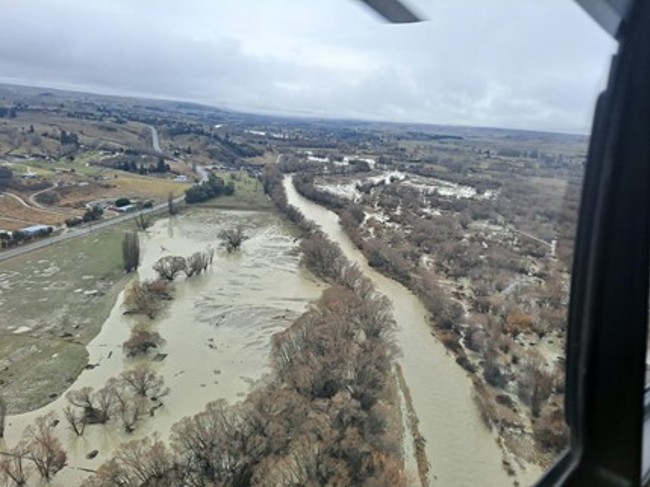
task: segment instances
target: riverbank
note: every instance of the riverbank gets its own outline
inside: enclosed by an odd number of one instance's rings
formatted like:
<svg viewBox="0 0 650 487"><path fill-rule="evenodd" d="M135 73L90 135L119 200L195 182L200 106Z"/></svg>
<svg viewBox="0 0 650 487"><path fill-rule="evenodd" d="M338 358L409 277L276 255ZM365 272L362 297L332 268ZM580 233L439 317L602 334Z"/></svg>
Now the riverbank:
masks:
<svg viewBox="0 0 650 487"><path fill-rule="evenodd" d="M296 190L303 196L336 212L343 230L373 269L392 279L396 279L420 298L427 310L431 333L453 354L457 363L467 371L474 385L472 396L488 429L496 433L503 450L503 464L507 471L540 471L538 465L547 466L554 460L559 447L566 444L566 429L562 423L562 363L554 364L562 349L562 329L553 330L549 321L558 302L551 279L547 287L539 285L538 277L524 276L511 271L525 268L510 265L511 274L505 273L504 254L516 258L508 243L497 239L485 244L486 235L470 237L459 232L455 239L483 243L480 251L461 245L448 252L455 243L447 233L455 221L443 220L428 224L426 209L417 217L410 213L415 206L411 193L400 194L404 207L388 189L384 199L377 197L363 207L316 188L311 175L302 173L293 180ZM474 279L489 276L495 267L501 271L500 279L513 278L513 283L492 299L480 298L488 287L485 283L474 295ZM512 298L505 307L510 291L524 282L531 286L522 294L548 303L537 320L523 311L533 312ZM451 261L462 261L464 267L446 275L449 263L439 268L441 257L431 249L445 248ZM495 247L485 260L471 261L483 250ZM385 209L382 205L391 206L392 212ZM490 315L479 315L477 309Z"/></svg>
<svg viewBox="0 0 650 487"><path fill-rule="evenodd" d="M0 392L7 402L9 414L16 414L39 408L59 397L83 370L88 362L87 344L97 335L127 280L122 269L121 242L123 233L132 226L124 224L102 230L84 237L41 249L4 261L0 273L0 306L3 310L0 322Z"/></svg>
<svg viewBox="0 0 650 487"><path fill-rule="evenodd" d="M511 478L503 468L501 450L494 435L485 428L472 398L473 385L470 379L442 344L432 336L427 317L428 313L417 297L403 286L372 269L363 255L349 239L340 225L336 214L300 196L287 176L284 181L288 202L299 209L307 219L316 223L340 247L347 258L361 269L365 276L371 279L378 291L391 300L397 325L396 340L402 352L398 359L413 400L413 405L419 420L421 436L426 440L426 455L430 466L429 481L431 485L492 485L497 486L510 484L524 474L518 472Z"/></svg>

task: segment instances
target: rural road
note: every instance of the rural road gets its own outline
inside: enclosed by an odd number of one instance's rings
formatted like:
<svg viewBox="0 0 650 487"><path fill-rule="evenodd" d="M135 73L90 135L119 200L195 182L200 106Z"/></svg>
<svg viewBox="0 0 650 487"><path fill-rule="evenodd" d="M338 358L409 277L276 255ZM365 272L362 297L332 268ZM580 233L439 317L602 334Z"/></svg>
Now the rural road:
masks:
<svg viewBox="0 0 650 487"><path fill-rule="evenodd" d="M49 191L58 187L59 183L58 182L54 182L52 186L36 192L32 194L29 198L29 201L33 207L48 211L53 211L37 202L35 198L39 195Z"/></svg>
<svg viewBox="0 0 650 487"><path fill-rule="evenodd" d="M152 141L153 149L157 152L161 152L160 146L159 143L159 138L158 133L156 128L152 126L149 126L152 136Z"/></svg>
<svg viewBox="0 0 650 487"><path fill-rule="evenodd" d="M6 260L26 253L71 239L82 237L98 230L131 220L138 216L140 212L135 212L105 220L101 220L94 222L90 225L84 224L84 227L75 227L62 234L40 240L11 249L0 251L0 261ZM167 201L156 205L152 208L141 212L144 214L167 208ZM184 196L173 199L175 204L181 204L184 200Z"/></svg>
<svg viewBox="0 0 650 487"><path fill-rule="evenodd" d="M23 206L31 210L43 212L53 214L60 216L62 213L39 206L41 205L33 206L29 204L23 199L19 196L15 194L7 192L2 192L0 194L8 196L16 200ZM48 190L50 189L52 188L48 188Z"/></svg>

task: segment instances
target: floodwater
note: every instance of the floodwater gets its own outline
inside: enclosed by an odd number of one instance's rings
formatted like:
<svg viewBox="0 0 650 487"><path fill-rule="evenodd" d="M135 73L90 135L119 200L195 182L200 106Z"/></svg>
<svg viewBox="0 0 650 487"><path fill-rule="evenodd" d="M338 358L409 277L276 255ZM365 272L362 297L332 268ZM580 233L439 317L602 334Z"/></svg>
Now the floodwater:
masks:
<svg viewBox="0 0 650 487"><path fill-rule="evenodd" d="M218 247L217 235L221 229L241 224L250 238L244 242L241 252L229 255L223 250L216 250L213 266L205 274L188 278L177 276L175 298L151 325L167 342L161 351L169 355L162 362L151 362L152 368L162 375L171 392L164 400L166 405L157 411L154 418L143 418L132 435L126 434L117 422L88 426L82 437L76 437L63 420L62 410L68 402L62 397L45 407L29 413L9 417L6 433L6 446L11 447L19 440L24 428L39 416L55 410L61 422L55 429L68 453L68 467L61 471L49 485L53 487L77 486L88 473L80 469L95 469L110 457L120 443L154 433L163 439L168 438L171 426L181 418L201 411L207 402L221 398L233 403L243 399L254 384L270 371L269 356L271 335L285 328L321 294L323 285L299 267L299 257L292 250L296 246L295 239L277 216L270 213L195 209L178 217L160 220L140 238L143 253L139 279L154 278L152 264L164 255L188 256L195 252ZM95 368L82 372L70 389L78 389L85 386L102 387L108 379L139 363L124 356L122 346L134 324L149 319L124 315L123 296L121 292L100 333L88 346L90 364L98 364ZM97 448L99 455L93 460L86 459L86 455ZM34 473L29 485L41 485Z"/></svg>
<svg viewBox="0 0 650 487"><path fill-rule="evenodd" d="M288 176L284 181L289 203L300 209L307 218L318 224L331 240L339 244L346 257L358 266L374 283L378 291L391 299L397 327L396 338L401 351L399 361L413 400L413 406L419 420L419 431L426 441L426 452L430 467L429 478L430 485L453 486L497 486L512 485L515 479L508 476L502 466L502 453L494 435L487 429L480 417L471 395L473 385L465 371L456 363L454 358L436 338L432 336L426 310L417 298L405 287L370 268L363 254L354 246L338 223L338 216L325 208L306 199L297 193ZM519 478L520 482L531 483L530 473Z"/></svg>

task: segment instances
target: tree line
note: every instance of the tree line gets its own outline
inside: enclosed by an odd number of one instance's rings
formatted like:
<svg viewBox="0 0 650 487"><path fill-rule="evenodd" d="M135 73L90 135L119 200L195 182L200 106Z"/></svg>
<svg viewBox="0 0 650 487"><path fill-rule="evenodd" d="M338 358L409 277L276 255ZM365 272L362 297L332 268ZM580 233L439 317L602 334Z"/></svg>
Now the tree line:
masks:
<svg viewBox="0 0 650 487"><path fill-rule="evenodd" d="M189 204L204 202L221 196L228 196L234 194L235 190L235 185L233 181L226 182L221 178L212 174L210 174L207 180L201 183L197 184L186 190L185 195L185 201Z"/></svg>

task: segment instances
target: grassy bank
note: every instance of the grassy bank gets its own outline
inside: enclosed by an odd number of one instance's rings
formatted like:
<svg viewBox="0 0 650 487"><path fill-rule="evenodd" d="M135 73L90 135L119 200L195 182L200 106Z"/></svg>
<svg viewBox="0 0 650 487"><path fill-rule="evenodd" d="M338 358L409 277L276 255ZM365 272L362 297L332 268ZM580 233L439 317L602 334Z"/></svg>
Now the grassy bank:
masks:
<svg viewBox="0 0 650 487"><path fill-rule="evenodd" d="M83 369L87 361L86 344L97 335L126 280L122 268L121 246L122 234L132 226L125 224L31 252L3 262L0 274L0 302L3 312L0 318L0 393L6 398L10 414L23 412L43 406L65 390Z"/></svg>

